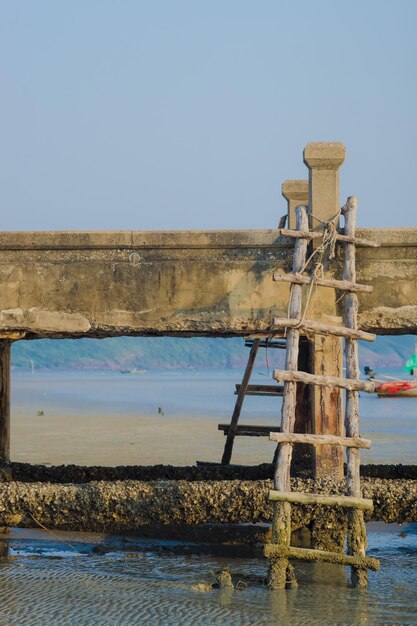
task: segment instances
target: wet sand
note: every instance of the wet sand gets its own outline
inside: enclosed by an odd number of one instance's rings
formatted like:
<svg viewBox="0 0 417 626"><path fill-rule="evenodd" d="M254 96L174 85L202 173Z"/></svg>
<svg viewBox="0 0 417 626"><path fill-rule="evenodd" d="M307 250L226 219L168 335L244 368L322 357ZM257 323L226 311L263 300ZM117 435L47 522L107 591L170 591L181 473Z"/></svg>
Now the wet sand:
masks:
<svg viewBox="0 0 417 626"><path fill-rule="evenodd" d="M117 373L44 372L33 375L17 373L12 378L11 457L13 461L52 465L67 464L92 465L153 465L157 464L192 465L198 460L220 461L226 437L217 428L218 423L229 423L235 402L234 385L242 379L239 371L218 372L148 372L142 376L124 376ZM372 450L362 452L363 463L416 464L417 432L417 400L405 398L390 402L365 395L361 400L361 434L372 440ZM237 437L231 461L235 464L253 465L272 461L275 445L265 437ZM267 425L280 423L281 398L247 397L245 401L240 423ZM266 377L255 373L253 382L265 383Z"/></svg>
<svg viewBox="0 0 417 626"><path fill-rule="evenodd" d="M209 416L205 419L188 417L177 418L167 418L151 415L77 415L51 414L40 416L17 413L12 417L11 440L11 457L12 461L52 465L68 464L87 465L152 465L157 464L192 465L198 460L220 461L225 439L223 433L217 430L218 420ZM265 438L246 438L240 437L235 448L233 463L255 464L272 461L275 446Z"/></svg>

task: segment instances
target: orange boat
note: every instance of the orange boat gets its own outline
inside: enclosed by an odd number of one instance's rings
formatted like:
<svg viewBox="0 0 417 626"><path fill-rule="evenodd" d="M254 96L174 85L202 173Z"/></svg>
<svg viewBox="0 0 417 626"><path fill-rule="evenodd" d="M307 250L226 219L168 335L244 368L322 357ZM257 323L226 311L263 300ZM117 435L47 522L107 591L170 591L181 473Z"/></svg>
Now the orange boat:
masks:
<svg viewBox="0 0 417 626"><path fill-rule="evenodd" d="M374 371L369 366L365 366L364 371L369 380L379 384L375 388L375 392L380 398L397 397L417 397L417 345L416 343L415 352L405 364L404 371L413 376L412 380L400 380L386 376L391 379L387 381L377 379Z"/></svg>
<svg viewBox="0 0 417 626"><path fill-rule="evenodd" d="M394 381L384 382L380 384L376 387L375 391L379 397L417 397L417 380L413 381Z"/></svg>

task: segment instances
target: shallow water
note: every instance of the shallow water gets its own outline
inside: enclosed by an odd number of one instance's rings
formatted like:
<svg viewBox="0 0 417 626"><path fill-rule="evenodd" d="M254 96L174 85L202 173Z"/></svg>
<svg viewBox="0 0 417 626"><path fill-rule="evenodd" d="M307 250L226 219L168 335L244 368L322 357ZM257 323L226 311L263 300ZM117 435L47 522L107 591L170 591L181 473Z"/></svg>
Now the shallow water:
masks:
<svg viewBox="0 0 417 626"><path fill-rule="evenodd" d="M327 564L296 563L299 589L271 592L261 585L254 585L238 590L215 590L203 592L192 589L198 582L212 582L211 573L228 566L233 574L265 576L267 564L264 558L222 558L198 551L198 547L175 542L142 540L137 537L126 538L77 533L59 533L62 538L77 548L79 556L66 545L59 543L41 531L14 531L8 536L0 537L8 542L13 560L0 563L0 624L39 625L104 625L108 626L157 625L197 625L234 624L238 625L315 624L417 624L415 560L417 555L417 525L410 525L402 529L395 526L375 527L369 531L369 554L381 559L381 571L369 575L370 584L366 592L347 587L349 569ZM114 550L102 556L90 555L91 548L99 543ZM169 550L175 545L179 553Z"/></svg>

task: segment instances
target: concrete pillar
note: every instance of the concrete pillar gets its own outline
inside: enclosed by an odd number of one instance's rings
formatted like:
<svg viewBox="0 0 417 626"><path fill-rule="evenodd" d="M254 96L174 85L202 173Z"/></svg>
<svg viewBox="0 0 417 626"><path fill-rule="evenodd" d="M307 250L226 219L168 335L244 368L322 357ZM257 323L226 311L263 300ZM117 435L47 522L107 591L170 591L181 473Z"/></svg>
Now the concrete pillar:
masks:
<svg viewBox="0 0 417 626"><path fill-rule="evenodd" d="M341 143L323 143L308 143L304 151L304 161L309 169L309 197L310 227L316 231L324 230L323 222L333 219L340 209L339 190L339 169L345 158L345 146ZM343 434L342 390L311 386L311 432L319 434ZM310 371L315 374L343 377L343 344L341 338L317 336L311 341L311 358ZM335 478L343 478L343 449L337 446L315 446L313 465L316 478L331 476ZM336 319L336 293L329 288L317 287L314 292L307 318L330 322ZM324 257L323 262L325 273L327 266L328 260Z"/></svg>
<svg viewBox="0 0 417 626"><path fill-rule="evenodd" d="M9 463L10 459L10 350L11 342L8 340L0 340L0 466Z"/></svg>
<svg viewBox="0 0 417 626"><path fill-rule="evenodd" d="M309 180L287 180L283 182L281 190L282 192L282 196L287 200L288 210L288 218L287 222L288 228L294 229L296 224L295 219L295 208L299 205L308 205L309 193Z"/></svg>

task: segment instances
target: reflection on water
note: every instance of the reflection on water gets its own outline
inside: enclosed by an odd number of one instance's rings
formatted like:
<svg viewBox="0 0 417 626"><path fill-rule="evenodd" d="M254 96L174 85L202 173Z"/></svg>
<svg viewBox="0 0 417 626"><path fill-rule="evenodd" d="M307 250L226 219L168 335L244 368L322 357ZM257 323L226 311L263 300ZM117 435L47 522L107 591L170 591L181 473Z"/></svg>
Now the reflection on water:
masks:
<svg viewBox="0 0 417 626"><path fill-rule="evenodd" d="M233 574L265 576L267 564L264 558L222 558L196 552L185 545L179 553L170 550L171 542L164 542L76 533L61 533L81 552L79 557L66 546L50 540L45 533L32 531L15 531L8 538L11 553L18 557L0 564L0 619L2 624L37 625L87 624L128 626L147 624L180 625L243 624L413 624L417 623L415 560L417 553L417 538L416 525L409 525L400 536L399 528L386 527L390 532L370 530L369 535L369 554L381 558L381 572L371 572L369 588L363 591L347 587L348 571L339 566L327 564L296 563L300 586L294 590L271 592L259 585L236 590L216 590L205 592L193 590L195 583L210 581L210 574L228 565ZM91 555L92 542L108 546L114 550L102 556Z"/></svg>

